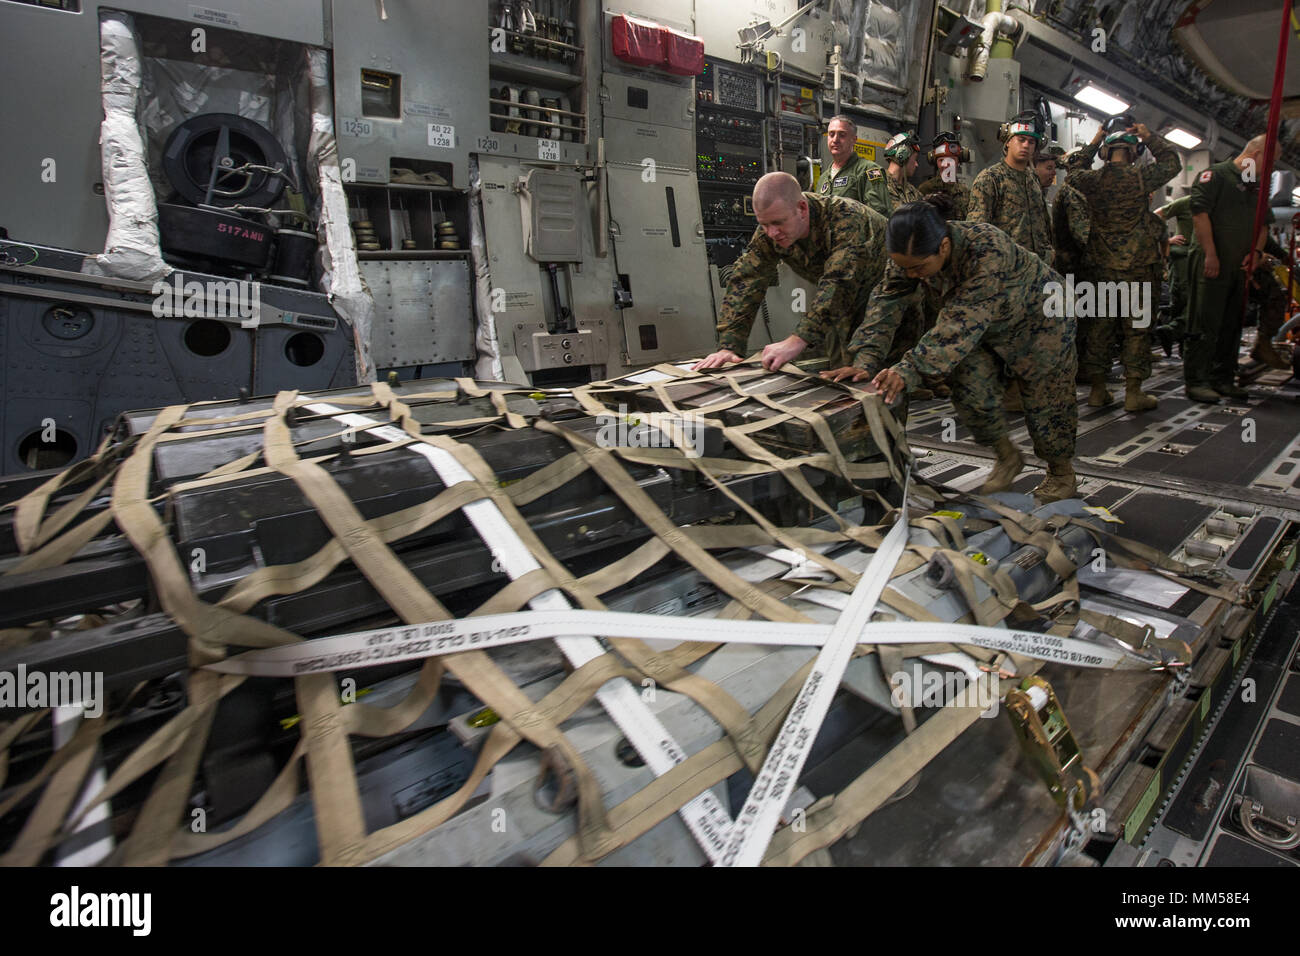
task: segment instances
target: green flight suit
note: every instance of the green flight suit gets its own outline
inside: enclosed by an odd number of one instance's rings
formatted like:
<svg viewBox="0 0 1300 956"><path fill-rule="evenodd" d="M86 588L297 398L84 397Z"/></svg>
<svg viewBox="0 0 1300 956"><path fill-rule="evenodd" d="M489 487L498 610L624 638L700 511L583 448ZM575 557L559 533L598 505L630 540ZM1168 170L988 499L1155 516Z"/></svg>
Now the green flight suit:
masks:
<svg viewBox="0 0 1300 956"><path fill-rule="evenodd" d="M1208 213L1220 273L1214 280L1204 277L1205 251L1194 238L1188 265L1189 289L1189 338L1184 353L1184 379L1187 386L1234 387L1241 334L1242 298L1246 291L1247 277L1241 266L1244 258L1254 246L1252 231L1259 190L1259 181L1247 183L1233 161L1229 160L1211 166L1198 175L1191 191L1189 207L1192 214ZM1273 220L1271 211L1266 211L1263 227Z"/></svg>
<svg viewBox="0 0 1300 956"><path fill-rule="evenodd" d="M877 164L855 153L851 161L837 172L832 170L823 175L818 186L817 195L829 196L853 199L870 207L887 218L892 212L885 171Z"/></svg>

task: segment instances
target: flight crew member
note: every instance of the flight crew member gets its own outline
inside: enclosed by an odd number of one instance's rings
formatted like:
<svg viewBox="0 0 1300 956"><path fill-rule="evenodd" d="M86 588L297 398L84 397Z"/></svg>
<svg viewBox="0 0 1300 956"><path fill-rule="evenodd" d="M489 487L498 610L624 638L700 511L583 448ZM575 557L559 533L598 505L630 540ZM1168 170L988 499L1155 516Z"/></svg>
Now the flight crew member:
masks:
<svg viewBox="0 0 1300 956"><path fill-rule="evenodd" d="M970 160L969 150L963 148L957 136L950 132L940 132L933 141L928 159L938 169L938 174L924 182L917 188L922 197L938 193L946 194L950 198L952 213L950 218L964 220L968 215L971 193L970 187L958 180L959 163Z"/></svg>
<svg viewBox="0 0 1300 956"><path fill-rule="evenodd" d="M890 217L885 240L890 262L850 345L855 365L826 374L836 380L869 378L888 403L919 386L924 378L946 377L951 384L954 407L977 441L996 450L997 462L980 492L1007 491L1025 464L1020 452L1011 441L1001 403L1007 376L1020 382L1026 422L1036 454L1048 463L1048 475L1033 493L1043 503L1074 496L1077 484L1072 466L1078 418L1073 383L1075 370L1074 319L1049 317L1047 284L1062 279L1043 261L991 224L945 220L934 199L900 208ZM900 359L885 367L909 299L919 286L924 309L936 315L935 323Z"/></svg>
<svg viewBox="0 0 1300 956"><path fill-rule="evenodd" d="M742 360L755 316L769 286L776 284L779 264L785 263L795 274L818 285L794 333L783 340L766 345L762 353L763 366L772 371L799 357L809 346L820 348L837 366L847 361L847 344L864 311L871 291L883 274L885 217L855 200L802 193L797 180L788 173L774 172L761 177L755 185L752 202L758 225L745 252L736 260L718 316L718 350L696 364L694 370L713 368Z"/></svg>
<svg viewBox="0 0 1300 956"><path fill-rule="evenodd" d="M1221 397L1248 398L1248 392L1234 384L1241 331L1242 298L1255 251L1262 248L1272 214L1270 210L1258 236L1251 236L1260 181L1269 182L1269 171L1262 169L1266 139L1262 134L1251 139L1237 157L1210 166L1198 176L1191 189L1190 206L1193 216L1194 237L1189 264L1189 339L1184 349L1184 377L1187 396L1198 402L1217 403Z"/></svg>
<svg viewBox="0 0 1300 956"><path fill-rule="evenodd" d="M897 208L904 204L921 200L921 193L911 184L910 179L917 169L920 146L915 136L910 133L899 133L890 139L885 148L884 155L888 161L887 170L888 187L892 208Z"/></svg>
<svg viewBox="0 0 1300 956"><path fill-rule="evenodd" d="M892 210L885 171L877 164L856 153L857 127L850 117L838 114L828 123L827 142L832 161L831 169L821 177L817 195L854 199L869 206L886 218Z"/></svg>
<svg viewBox="0 0 1300 956"><path fill-rule="evenodd" d="M1068 176L1068 183L1087 198L1091 216L1091 226L1080 269L1085 282L1146 283L1146 302L1158 303L1163 266L1162 244L1151 229L1150 194L1180 172L1181 159L1171 144L1139 122L1104 136L1100 127L1090 144L1082 150ZM1122 331L1121 359L1126 381L1125 410L1132 412L1156 409L1158 400L1142 391L1141 384L1152 373L1149 330L1154 316L1130 316L1093 317L1087 321L1084 352L1079 357L1092 385L1088 405L1102 408L1113 400L1106 386L1106 376L1111 366L1111 345L1118 331ZM1156 160L1152 165L1136 166L1140 142L1146 145ZM1098 152L1105 163L1099 170L1088 169Z"/></svg>
<svg viewBox="0 0 1300 956"><path fill-rule="evenodd" d="M1193 225L1190 207L1190 196L1184 196L1165 205L1155 212L1165 221L1173 219L1176 225L1176 234L1169 239L1170 308L1172 324L1177 338L1181 339L1186 334L1188 294L1188 272L1190 245L1193 239Z"/></svg>
<svg viewBox="0 0 1300 956"><path fill-rule="evenodd" d="M1053 255L1047 210L1039 180L1030 167L1035 149L1043 138L1037 115L1031 111L1024 111L1004 127L1004 159L978 173L971 187L971 201L968 219L974 222L988 222L1000 228L1022 246L1040 256L1048 265L1052 265Z"/></svg>

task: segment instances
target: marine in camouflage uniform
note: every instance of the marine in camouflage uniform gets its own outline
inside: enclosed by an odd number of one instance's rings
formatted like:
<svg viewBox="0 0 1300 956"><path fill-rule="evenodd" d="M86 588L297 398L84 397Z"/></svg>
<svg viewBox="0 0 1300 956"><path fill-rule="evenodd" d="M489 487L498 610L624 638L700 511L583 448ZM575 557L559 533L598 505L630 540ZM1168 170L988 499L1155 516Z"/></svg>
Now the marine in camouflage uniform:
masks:
<svg viewBox="0 0 1300 956"><path fill-rule="evenodd" d="M971 194L970 187L959 181L957 173L961 163L970 159L970 152L962 147L956 133L946 132L936 134L927 157L937 170L937 174L921 184L917 189L923 197L934 194L944 194L952 207L947 219L965 220L968 214Z"/></svg>
<svg viewBox="0 0 1300 956"><path fill-rule="evenodd" d="M1009 165L1004 159L980 172L971 185L971 198L967 217L969 221L991 223L1006 232L1013 240L1040 257L1050 266L1054 260L1047 208L1039 181L1032 169L1018 170Z"/></svg>
<svg viewBox="0 0 1300 956"><path fill-rule="evenodd" d="M1080 272L1083 252L1089 239L1091 223L1087 200L1076 190L1064 183L1059 185L1050 214L1053 244L1055 253L1053 267L1063 275ZM1076 324L1076 351L1081 357L1084 351L1087 323ZM1084 376L1080 369L1079 378Z"/></svg>
<svg viewBox="0 0 1300 956"><path fill-rule="evenodd" d="M950 219L965 220L968 215L971 198L971 188L963 183L944 180L941 176L935 176L923 182L917 189L922 198L933 193L943 193L951 199L953 210Z"/></svg>
<svg viewBox="0 0 1300 956"><path fill-rule="evenodd" d="M1108 154L1121 149L1128 153L1128 162L1107 161L1100 169L1089 169L1101 143L1101 132L1075 156L1066 182L1088 200L1092 226L1081 261L1080 279L1093 283L1146 283L1146 296L1152 312L1158 303L1163 264L1161 245L1152 231L1149 195L1178 174L1182 162L1174 146L1139 123L1127 132L1116 132L1105 138ZM1094 316L1079 323L1086 326L1085 345L1080 362L1093 385L1088 404L1100 408L1112 400L1104 382L1112 363L1110 346L1122 330L1121 362L1125 370L1127 411L1155 409L1157 401L1141 390L1141 383L1151 374L1150 328L1154 315ZM1139 140L1146 143L1157 161L1144 167L1135 164Z"/></svg>
<svg viewBox="0 0 1300 956"><path fill-rule="evenodd" d="M922 197L922 192L905 179L897 179L888 176L888 190L891 203L894 209L907 203L921 201Z"/></svg>
<svg viewBox="0 0 1300 956"><path fill-rule="evenodd" d="M718 316L718 346L744 356L754 319L769 286L776 285L779 265L783 263L797 275L818 287L794 333L831 359L832 367L847 364L846 345L861 319L872 289L880 280L885 266L884 235L887 219L871 208L853 200L803 193L809 205L809 234L783 251L760 228L755 231L745 252L736 260Z"/></svg>
<svg viewBox="0 0 1300 956"><path fill-rule="evenodd" d="M833 169L821 178L818 188L818 195L825 197L836 197L852 199L865 204L887 218L892 211L886 173L879 165L861 156L855 154L852 161L838 171Z"/></svg>
<svg viewBox="0 0 1300 956"><path fill-rule="evenodd" d="M1290 277L1280 282L1270 261L1261 261L1252 274L1249 292L1250 300L1258 307L1258 320L1256 342L1251 353L1251 358L1273 368L1282 370L1291 368L1291 362L1274 346L1272 341L1279 331L1285 320L1290 298L1287 289ZM1289 259L1289 253L1270 236L1266 241L1264 249L1265 254L1278 260Z"/></svg>
<svg viewBox="0 0 1300 956"><path fill-rule="evenodd" d="M910 182L910 177L916 170L920 147L914 134L905 132L896 135L887 143L883 154L888 161L886 175L891 204L894 210L905 204L921 200L921 193Z"/></svg>
<svg viewBox="0 0 1300 956"><path fill-rule="evenodd" d="M924 379L948 378L957 415L979 443L997 448L1000 465L1006 453L1016 458L1006 485L1023 464L1009 439L1002 399L1008 380L1019 381L1026 421L1036 454L1050 464L1053 475L1067 475L1073 492L1072 468L1078 417L1073 381L1075 371L1074 318L1049 316L1047 283L1063 281L1045 262L989 223L949 222L950 255L938 272L927 278L911 278L891 259L881 283L872 294L865 318L850 343L855 367L874 373L888 366L902 378L906 391L915 390ZM922 309L934 317L934 324L899 358L896 354L914 331L903 326L913 294L920 292Z"/></svg>

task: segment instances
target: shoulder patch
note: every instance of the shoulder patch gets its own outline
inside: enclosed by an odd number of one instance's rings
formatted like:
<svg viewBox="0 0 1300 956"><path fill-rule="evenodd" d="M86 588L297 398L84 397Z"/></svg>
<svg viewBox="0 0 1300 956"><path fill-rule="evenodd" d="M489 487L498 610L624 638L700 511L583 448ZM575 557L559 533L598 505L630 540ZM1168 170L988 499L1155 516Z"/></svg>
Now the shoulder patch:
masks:
<svg viewBox="0 0 1300 956"><path fill-rule="evenodd" d="M871 169L866 172L866 178L873 181L879 179L883 176L883 172L879 167L874 169Z"/></svg>
<svg viewBox="0 0 1300 956"><path fill-rule="evenodd" d="M1213 177L1213 172L1211 169L1207 169L1202 172L1198 178L1198 181L1202 183L1209 183Z"/></svg>

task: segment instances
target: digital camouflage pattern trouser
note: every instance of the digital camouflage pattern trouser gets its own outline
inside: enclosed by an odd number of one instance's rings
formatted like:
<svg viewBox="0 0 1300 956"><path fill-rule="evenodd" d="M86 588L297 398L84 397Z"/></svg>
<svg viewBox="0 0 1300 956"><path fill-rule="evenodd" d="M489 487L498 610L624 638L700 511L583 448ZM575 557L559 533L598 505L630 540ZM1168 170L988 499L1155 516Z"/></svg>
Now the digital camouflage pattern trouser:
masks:
<svg viewBox="0 0 1300 956"><path fill-rule="evenodd" d="M1120 358L1127 378L1146 379L1151 373L1151 355L1150 332L1159 303L1161 265L1155 264L1130 270L1085 273L1080 279L1097 284L1105 282L1148 283L1146 300L1149 305L1149 313L1144 319L1133 315L1084 318L1077 319L1084 348L1079 357L1080 366L1089 378L1104 377L1111 369L1114 342L1120 340ZM1144 327L1134 328L1134 321L1145 323ZM1102 297L1098 294L1094 300L1099 302Z"/></svg>
<svg viewBox="0 0 1300 956"><path fill-rule="evenodd" d="M1051 374L1032 380L1015 377L1020 387L1025 419L1035 454L1045 461L1073 458L1078 421L1075 387L1076 366L1074 352L1070 348L1066 364ZM989 349L981 346L968 355L949 376L951 399L961 421L972 433L977 443L990 447L1009 433L1002 403L1007 383L1011 379L1001 359Z"/></svg>

